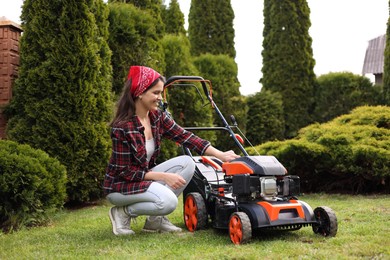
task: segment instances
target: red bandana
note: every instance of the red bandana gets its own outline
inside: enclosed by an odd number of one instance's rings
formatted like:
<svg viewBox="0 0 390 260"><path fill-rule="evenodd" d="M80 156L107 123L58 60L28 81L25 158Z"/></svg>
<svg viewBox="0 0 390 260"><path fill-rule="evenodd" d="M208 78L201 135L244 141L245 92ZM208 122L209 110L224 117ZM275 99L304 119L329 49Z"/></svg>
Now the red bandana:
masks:
<svg viewBox="0 0 390 260"><path fill-rule="evenodd" d="M160 77L160 74L154 70L148 67L142 66L131 66L129 71L128 78L132 80L130 91L133 97L135 98L142 94L156 79Z"/></svg>

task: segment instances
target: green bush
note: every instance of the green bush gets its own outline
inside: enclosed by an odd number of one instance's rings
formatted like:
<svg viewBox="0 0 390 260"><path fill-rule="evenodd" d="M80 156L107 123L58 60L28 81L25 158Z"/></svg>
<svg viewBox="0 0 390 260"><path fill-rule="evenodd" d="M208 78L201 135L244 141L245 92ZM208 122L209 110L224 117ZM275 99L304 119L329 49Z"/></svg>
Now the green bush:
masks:
<svg viewBox="0 0 390 260"><path fill-rule="evenodd" d="M268 142L255 148L261 154L266 154L275 156L288 170L288 174L301 176L301 187L302 191L315 191L319 185L324 186L328 180L329 179L322 179L318 177L326 173L327 169L329 168L330 156L326 148L321 145L303 140L289 140L285 141L280 141ZM256 154L253 148L248 149L249 154L254 155ZM317 179L320 179L320 184Z"/></svg>
<svg viewBox="0 0 390 260"><path fill-rule="evenodd" d="M300 130L299 136L293 140L281 142L271 142L255 147L261 154L271 154L278 158L284 166L288 169L290 174L301 176L302 190L307 192L330 191L359 193L376 192L390 192L390 107L382 106L371 107L363 106L355 109L349 114L341 116L327 123L311 125ZM250 149L250 153L254 154L254 149Z"/></svg>
<svg viewBox="0 0 390 260"><path fill-rule="evenodd" d="M314 120L321 123L332 119L343 114L349 113L355 107L366 105L378 105L380 100L381 92L380 87L373 85L367 77L347 72L332 72L318 77L318 85L315 92L315 101L316 103L314 111Z"/></svg>
<svg viewBox="0 0 390 260"><path fill-rule="evenodd" d="M67 198L69 202L87 202L103 197L102 184L110 152L109 134L107 124L111 115L111 52L107 43L108 35L108 7L101 1L55 1L37 0L35 1L24 1L21 18L23 26L23 34L20 41L20 66L18 70L18 77L13 86L13 95L6 113L8 120L6 132L8 139L45 151L49 156L57 158L67 169Z"/></svg>
<svg viewBox="0 0 390 260"><path fill-rule="evenodd" d="M282 97L279 93L274 93L270 91L264 90L247 97L247 104L248 108L246 125L247 127L246 135L253 144L260 144L267 141L280 140L284 139L285 126Z"/></svg>
<svg viewBox="0 0 390 260"><path fill-rule="evenodd" d="M0 195L1 199L0 210L0 228L6 232L18 229L23 226L30 226L42 223L47 219L46 212L61 207L64 203L66 195L66 170L64 166L60 164L58 160L48 156L48 154L40 150L36 150L27 145L21 145L11 141L0 140Z"/></svg>
<svg viewBox="0 0 390 260"><path fill-rule="evenodd" d="M138 64L148 66L160 72L164 71L165 63L164 65L163 50L159 41L156 24L156 18L149 13L136 7L132 4L122 3L118 2L109 4L109 14L108 18L109 24L109 36L108 43L110 48L113 52L111 58L111 62L113 70L113 82L112 89L117 96L122 89L128 73L130 65Z"/></svg>

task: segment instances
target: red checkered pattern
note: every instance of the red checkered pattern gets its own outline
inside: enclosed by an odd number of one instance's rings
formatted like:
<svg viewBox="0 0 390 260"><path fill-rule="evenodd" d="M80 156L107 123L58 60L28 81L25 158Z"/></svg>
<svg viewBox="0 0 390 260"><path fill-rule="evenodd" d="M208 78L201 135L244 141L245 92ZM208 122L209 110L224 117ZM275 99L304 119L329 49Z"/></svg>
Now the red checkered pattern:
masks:
<svg viewBox="0 0 390 260"><path fill-rule="evenodd" d="M149 114L153 136L155 141L155 151L148 164L147 159L144 132L144 128L139 120L137 116L133 116L132 120L128 122L121 122L114 126L111 131L112 147L112 154L106 172L103 187L106 194L113 192L119 192L123 194L132 194L145 192L152 182L144 180L145 174L147 172L156 165L156 159L160 152L160 148L162 136L191 149L202 155L210 144L209 142L200 138L176 124L166 113L159 110L155 111L150 111Z"/></svg>

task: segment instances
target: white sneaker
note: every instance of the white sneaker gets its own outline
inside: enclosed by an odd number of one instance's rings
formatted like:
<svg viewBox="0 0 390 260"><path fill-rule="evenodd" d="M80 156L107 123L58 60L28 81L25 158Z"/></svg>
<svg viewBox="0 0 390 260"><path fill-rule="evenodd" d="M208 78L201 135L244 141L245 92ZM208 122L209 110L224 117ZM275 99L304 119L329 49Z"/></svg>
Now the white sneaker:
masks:
<svg viewBox="0 0 390 260"><path fill-rule="evenodd" d="M112 225L113 229L113 233L116 235L132 235L136 233L130 229L130 226L131 216L126 213L124 207L112 207L109 211L109 215Z"/></svg>
<svg viewBox="0 0 390 260"><path fill-rule="evenodd" d="M150 232L180 232L183 230L182 229L174 225L164 216L153 216L147 218L144 226L143 231Z"/></svg>

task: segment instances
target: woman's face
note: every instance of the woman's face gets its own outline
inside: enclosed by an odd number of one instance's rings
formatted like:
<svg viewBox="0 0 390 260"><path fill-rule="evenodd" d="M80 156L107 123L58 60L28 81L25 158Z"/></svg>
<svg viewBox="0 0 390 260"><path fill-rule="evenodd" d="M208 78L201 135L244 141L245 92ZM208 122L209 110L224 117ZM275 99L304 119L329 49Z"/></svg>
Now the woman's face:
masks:
<svg viewBox="0 0 390 260"><path fill-rule="evenodd" d="M160 79L156 85L150 88L140 95L139 98L140 101L144 106L147 110L157 110L159 105L159 103L162 99L162 95L164 84Z"/></svg>

